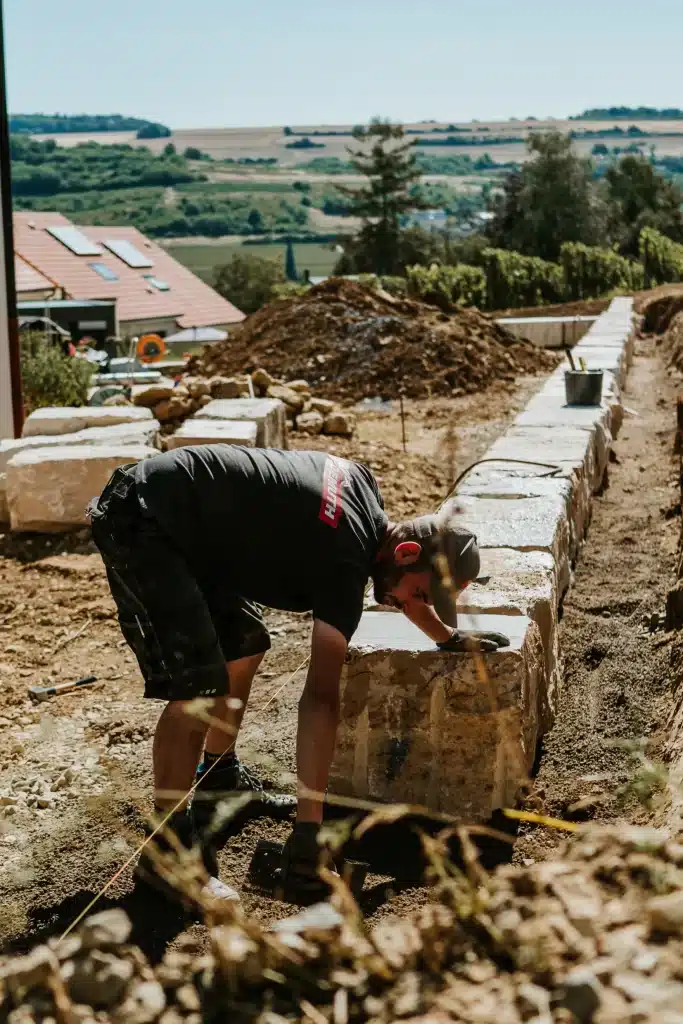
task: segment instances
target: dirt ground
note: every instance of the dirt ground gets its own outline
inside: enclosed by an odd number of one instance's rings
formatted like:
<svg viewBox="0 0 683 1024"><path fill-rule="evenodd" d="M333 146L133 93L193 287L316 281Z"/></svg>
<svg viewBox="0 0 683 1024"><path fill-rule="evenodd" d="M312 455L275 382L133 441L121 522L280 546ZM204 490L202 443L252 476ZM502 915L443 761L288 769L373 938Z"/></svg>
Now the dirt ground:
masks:
<svg viewBox="0 0 683 1024"><path fill-rule="evenodd" d="M160 706L142 700L138 668L121 639L99 560L85 533L81 537L3 539L0 560L0 746L0 950L22 949L68 925L128 858L140 840L143 815L149 810L151 737ZM672 454L677 386L667 373L654 341L641 340L624 399L630 411L618 440L608 488L595 502L592 525L565 606L561 625L565 688L557 723L544 742L528 808L575 820L625 818L640 823L662 820L668 796L658 769L672 697L669 660L671 635L650 627L671 586L679 527L678 465ZM399 409L361 413L358 435L353 441L315 440L340 454L368 462L380 480L389 514L400 518L431 508L442 498L456 473L482 454L540 385L539 378L526 378L514 390L499 388L460 399L406 402L406 453L403 449ZM239 745L240 754L271 786L294 789L294 729L310 625L306 617L273 612L267 614L274 646L256 680ZM410 860L410 834L389 832L364 853L373 861L360 906L370 922L404 915L430 900L430 891L410 884L385 853L399 851L402 867ZM201 945L205 928L139 898L128 869L117 878L97 906L124 905L134 923L134 938L155 961L181 934ZM290 826L262 819L248 824L227 843L221 855L221 876L241 889L246 912L264 922L293 913L292 907L266 899L244 880L258 838L284 839ZM483 852L491 865L511 858L528 868L554 854L562 834L542 827L521 828L514 847L500 843ZM99 677L96 686L37 707L27 700L27 687L91 674ZM19 786L29 790L31 807L14 803ZM311 446L312 439L292 436L293 447Z"/></svg>
<svg viewBox="0 0 683 1024"><path fill-rule="evenodd" d="M161 705L143 700L137 664L121 638L99 557L85 532L65 537L0 538L0 841L0 948L17 948L67 925L124 863L140 841L143 816L150 808L151 737ZM408 517L434 508L445 495L455 475L482 454L541 385L541 378L532 377L453 400L406 401L406 452L397 402L384 411L360 412L356 439L290 437L292 447L320 447L368 463L378 477L390 517ZM296 707L304 676L302 666L308 651L309 619L273 611L266 614L274 645L257 678L239 745L241 756L275 786L293 791ZM185 924L177 918L161 921L150 906L136 905L129 871L125 871L106 896L124 902L141 933L135 938L157 953ZM286 836L289 826L261 821L247 826L222 853L222 876L241 887L257 838ZM28 699L28 688L92 675L98 676L96 685L37 706ZM279 917L289 909L245 893L246 910ZM367 910L387 905L386 878L372 877ZM17 803L20 789L29 792L28 800Z"/></svg>

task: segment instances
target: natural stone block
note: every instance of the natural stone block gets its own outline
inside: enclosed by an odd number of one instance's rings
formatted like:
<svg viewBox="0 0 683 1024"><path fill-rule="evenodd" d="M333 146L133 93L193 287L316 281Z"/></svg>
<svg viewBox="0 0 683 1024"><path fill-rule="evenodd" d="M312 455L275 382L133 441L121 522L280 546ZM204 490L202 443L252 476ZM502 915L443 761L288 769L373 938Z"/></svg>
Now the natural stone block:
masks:
<svg viewBox="0 0 683 1024"><path fill-rule="evenodd" d="M348 411L339 410L329 413L325 418L323 428L324 434L350 437L353 435L356 424L355 414Z"/></svg>
<svg viewBox="0 0 683 1024"><path fill-rule="evenodd" d="M100 494L116 467L157 455L157 449L140 445L73 445L27 450L12 456L7 467L7 495L12 529L16 531L34 531L57 532L87 523L85 512L90 499Z"/></svg>
<svg viewBox="0 0 683 1024"><path fill-rule="evenodd" d="M26 420L23 427L22 436L27 437L38 435L70 434L87 428L111 426L126 423L137 423L154 418L150 409L130 405L111 407L95 406L73 407L48 407L35 410Z"/></svg>
<svg viewBox="0 0 683 1024"><path fill-rule="evenodd" d="M248 421L208 420L193 418L187 420L177 429L175 433L167 438L167 448L172 449L192 445L217 444L226 444L256 447L257 427L256 423Z"/></svg>
<svg viewBox="0 0 683 1024"><path fill-rule="evenodd" d="M7 464L12 456L20 452L37 448L46 448L88 444L104 445L134 445L155 446L160 425L156 419L145 419L141 422L125 423L109 426L88 428L71 434L38 435L0 441L0 473L5 471Z"/></svg>
<svg viewBox="0 0 683 1024"><path fill-rule="evenodd" d="M465 498L495 498L510 502L509 510L516 522L516 501L523 499L533 500L539 498L563 501L569 526L569 560L574 563L588 528L591 510L590 496L575 478L563 476L553 477L512 475L503 471L503 463L485 463L461 483L457 493Z"/></svg>
<svg viewBox="0 0 683 1024"><path fill-rule="evenodd" d="M543 734L552 726L556 713L562 682L562 670L559 646L558 613L561 595L558 588L556 567L552 555L547 552L533 551L520 552L512 549L482 549L480 578L490 577L487 582L470 584L458 599L458 624L465 630L480 629L479 617L483 615L510 616L525 615L536 623L540 631L545 657L547 688L546 700L540 700L540 727Z"/></svg>
<svg viewBox="0 0 683 1024"><path fill-rule="evenodd" d="M170 379L162 380L154 383L148 384L133 385L131 389L131 399L135 405L148 408L152 408L163 400L167 400L173 397L176 391L175 382Z"/></svg>
<svg viewBox="0 0 683 1024"><path fill-rule="evenodd" d="M284 403L275 399L248 399L223 399L213 400L195 414L194 419L238 420L247 420L255 422L257 426L257 446L286 448L286 412Z"/></svg>
<svg viewBox="0 0 683 1024"><path fill-rule="evenodd" d="M512 646L484 656L441 652L402 615L372 611L364 615L349 648L342 681L341 717L330 787L331 792L386 801L409 802L452 813L467 822L487 820L495 809L511 804L533 764L541 721L540 707L546 690L544 655L538 626L525 616L481 616L480 627L509 633Z"/></svg>
<svg viewBox="0 0 683 1024"><path fill-rule="evenodd" d="M559 428L545 427L512 427L490 447L486 454L487 459L501 460L501 466L516 476L537 476L549 471L541 466L528 465L517 463L505 463L506 459L524 460L529 463L540 463L551 469L556 468L555 476L569 477L573 474L585 478L589 492L595 493L601 489L611 447L611 435L599 424L590 430L572 427Z"/></svg>
<svg viewBox="0 0 683 1024"><path fill-rule="evenodd" d="M571 537L569 525L568 504L571 491L566 481L531 481L531 487L522 488L514 484L476 488L476 484L471 484L466 495L459 489L457 500L461 507L456 521L476 535L479 548L509 548L519 551L544 551L551 555L555 563L559 590L562 594L569 585L571 558Z"/></svg>
<svg viewBox="0 0 683 1024"><path fill-rule="evenodd" d="M321 433L323 428L323 415L319 412L311 410L298 415L296 419L296 430L302 433L312 435L317 435Z"/></svg>

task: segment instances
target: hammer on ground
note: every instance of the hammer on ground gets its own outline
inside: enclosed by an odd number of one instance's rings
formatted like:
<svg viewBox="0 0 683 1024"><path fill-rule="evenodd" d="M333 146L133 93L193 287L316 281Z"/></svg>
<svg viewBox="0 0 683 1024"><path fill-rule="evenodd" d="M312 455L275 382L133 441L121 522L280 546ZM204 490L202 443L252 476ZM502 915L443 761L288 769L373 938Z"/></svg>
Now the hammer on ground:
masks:
<svg viewBox="0 0 683 1024"><path fill-rule="evenodd" d="M81 687L91 685L97 681L97 677L93 675L89 675L81 678L75 681L62 683L47 687L29 687L29 694L30 698L36 701L41 702L48 700L53 697L72 691Z"/></svg>

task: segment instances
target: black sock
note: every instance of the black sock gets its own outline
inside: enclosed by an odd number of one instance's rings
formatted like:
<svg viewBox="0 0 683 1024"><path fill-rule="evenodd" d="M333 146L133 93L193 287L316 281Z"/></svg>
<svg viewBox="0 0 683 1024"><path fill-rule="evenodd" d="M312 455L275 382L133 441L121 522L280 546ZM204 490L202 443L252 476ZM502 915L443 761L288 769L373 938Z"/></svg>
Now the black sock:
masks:
<svg viewBox="0 0 683 1024"><path fill-rule="evenodd" d="M237 761L237 757L234 750L226 753L212 753L208 751L204 752L202 763L200 765L199 770L204 772L216 765L218 766L218 769L233 767Z"/></svg>

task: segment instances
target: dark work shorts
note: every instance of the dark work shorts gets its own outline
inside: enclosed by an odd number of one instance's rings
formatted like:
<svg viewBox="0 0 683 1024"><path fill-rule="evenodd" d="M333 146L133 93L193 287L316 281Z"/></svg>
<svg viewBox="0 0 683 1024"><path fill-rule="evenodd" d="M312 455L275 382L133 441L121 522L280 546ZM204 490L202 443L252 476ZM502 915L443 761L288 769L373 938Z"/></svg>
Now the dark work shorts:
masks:
<svg viewBox="0 0 683 1024"><path fill-rule="evenodd" d="M229 683L226 662L268 651L271 642L258 606L230 592L229 583L193 572L182 554L165 535L156 521L144 514L138 500L132 465L116 470L99 498L92 502L88 511L94 540L104 560L112 595L116 603L122 634L136 656L145 682L145 696L169 701L229 695Z"/></svg>

